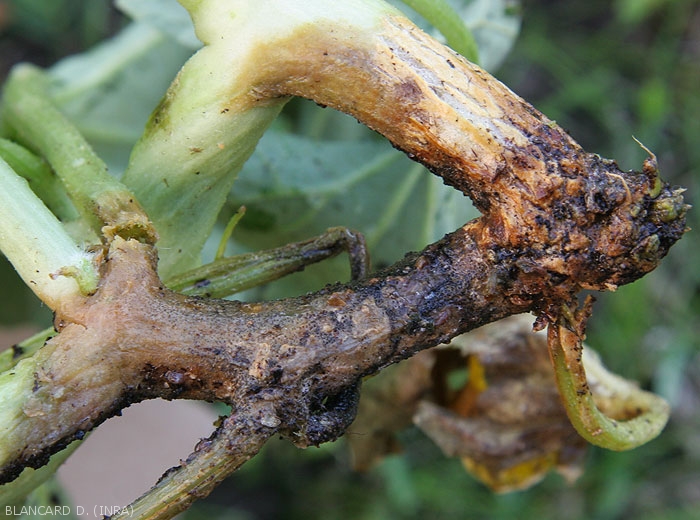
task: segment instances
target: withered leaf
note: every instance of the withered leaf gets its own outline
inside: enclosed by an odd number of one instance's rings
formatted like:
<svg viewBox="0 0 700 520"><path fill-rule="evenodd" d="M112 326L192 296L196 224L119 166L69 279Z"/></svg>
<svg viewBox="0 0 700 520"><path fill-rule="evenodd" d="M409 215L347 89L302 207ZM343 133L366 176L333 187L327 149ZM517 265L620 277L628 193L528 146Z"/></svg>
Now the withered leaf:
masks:
<svg viewBox="0 0 700 520"><path fill-rule="evenodd" d="M421 402L414 417L414 423L422 430L449 456L459 457L470 472L496 492L506 492L529 487L540 480L551 470L556 470L571 482L580 475L586 444L570 424L561 402L548 356L546 336L532 332L532 317L520 315L489 325L457 339L449 349L458 351L459 356L446 354L447 348L436 350L434 386L439 389L437 402ZM468 367L468 382L460 388L449 387L449 372L460 369L456 362Z"/></svg>
<svg viewBox="0 0 700 520"><path fill-rule="evenodd" d="M447 456L460 458L468 471L495 491L504 492L526 488L541 480L549 471L556 470L572 482L582 473L582 461L587 445L570 424L560 400L547 351L546 336L532 332L532 317L516 316L479 329L456 339L452 345L433 349L396 367L391 373L376 378L363 394L357 421L353 425L348 439L355 458L356 467L364 468L397 448L395 433L413 423L434 441Z"/></svg>

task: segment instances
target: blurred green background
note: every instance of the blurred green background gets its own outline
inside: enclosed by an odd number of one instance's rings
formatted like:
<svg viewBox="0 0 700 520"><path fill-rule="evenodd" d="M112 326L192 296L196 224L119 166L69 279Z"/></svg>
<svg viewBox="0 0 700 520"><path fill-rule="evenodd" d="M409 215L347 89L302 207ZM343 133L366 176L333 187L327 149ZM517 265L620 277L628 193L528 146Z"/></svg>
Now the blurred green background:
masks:
<svg viewBox="0 0 700 520"><path fill-rule="evenodd" d="M304 452L275 441L204 501L187 513L186 518L266 519L281 518L437 519L441 518L700 519L700 243L692 230L671 252L660 268L639 282L599 296L587 339L613 370L665 396L674 409L670 424L659 439L630 453L616 453L591 448L583 477L571 487L554 474L529 491L495 496L464 472L459 462L447 459L417 431L408 430L403 436L405 454L390 458L366 475L351 472L343 442ZM687 200L698 209L700 201L700 0L590 0L585 2L530 0L522 4L522 30L513 49L495 76L564 127L588 150L617 160L624 169L638 169L646 154L632 139L633 135L657 154L664 179L688 188ZM0 80L12 64L25 59L44 66L99 41L119 27L123 20L105 0L0 0ZM13 326L29 322L45 326L50 318L2 259L0 263L0 325ZM689 212L689 227L700 230L698 210Z"/></svg>

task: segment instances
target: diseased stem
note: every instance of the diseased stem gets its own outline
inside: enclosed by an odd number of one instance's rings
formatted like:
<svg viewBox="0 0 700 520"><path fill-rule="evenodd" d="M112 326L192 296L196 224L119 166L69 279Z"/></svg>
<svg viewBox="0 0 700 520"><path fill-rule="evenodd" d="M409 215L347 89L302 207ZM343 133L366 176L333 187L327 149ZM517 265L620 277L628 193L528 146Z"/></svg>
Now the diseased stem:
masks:
<svg viewBox="0 0 700 520"><path fill-rule="evenodd" d="M318 293L288 300L255 304L189 298L164 289L154 274L154 254L146 244L115 238L106 262L99 290L94 295L56 314L58 333L36 356L17 365L28 375L25 398L16 403L30 415L5 422L3 436L6 449L0 461L3 481L13 477L23 465L39 465L47 454L111 416L128 403L158 396L222 401L235 407L239 416L246 416L245 405L257 399L267 400L271 409L268 424L276 424L298 445L315 445L340 435L354 415L354 389L362 377L431 345L442 343L458 333L526 308L508 301L490 289L488 276L495 268L476 246L473 237L479 225L473 224L385 272L350 286L330 287ZM31 369L21 368L31 361Z"/></svg>
<svg viewBox="0 0 700 520"><path fill-rule="evenodd" d="M660 191L655 158L648 158L640 175L620 171L616 164L582 150L563 130L484 71L425 34L396 11L368 0L349 5L313 0L300 5L267 1L254 5L235 0L222 6L211 2L183 2L191 12L199 35L207 45L188 62L136 148L124 180L151 214L167 249L158 268L166 279L193 259L172 244L180 230L191 227L189 212L200 196L211 198L207 207L219 208L223 198L213 199L233 178L216 161L203 177L201 168L214 145L211 135L239 135L244 150L270 114L264 111L291 95L305 97L350 114L388 138L397 147L470 197L489 222L481 242L497 256L526 248L535 264L518 266L532 273L534 286L516 296L535 304L550 289L563 301L582 288L605 290L630 281L651 270L684 230L682 198L678 192ZM183 167L166 175L162 166L163 146L176 150L172 163ZM568 254L588 248L595 261ZM226 145L220 156L236 163ZM244 115L250 117L251 133L245 133ZM583 198L583 206L570 203L575 194ZM164 204L176 194L178 206ZM207 85L196 79L207 73ZM650 219L654 226L640 225Z"/></svg>
<svg viewBox="0 0 700 520"><path fill-rule="evenodd" d="M562 305L570 303L581 289L609 290L651 271L685 230L685 206L681 194L660 181L653 155L645 161L642 172L622 172L615 163L585 152L564 131L486 73L428 37L391 9L378 9L368 0L343 3L312 1L276 13L281 3L209 2L187 1L204 42L238 42L232 51L203 49L194 64L216 56L211 74L190 84L184 73L156 113L124 179L174 241L168 215L183 227L188 211L208 197L217 205L232 180L223 163L229 159L241 160L288 95L299 95L352 114L475 201L483 216L399 263L358 282L333 286L305 296L272 302L246 303L191 298L167 290L159 280L153 243L111 233L98 289L92 296L67 301L56 311L57 334L37 354L13 367L16 399L3 404L0 479L8 482L26 466L40 466L50 454L132 402L155 397L215 400L230 404L234 411L210 442L218 450L230 445L234 451L217 463L196 451L188 463L169 473L153 496L171 489L200 494L258 450L268 435L279 433L300 446L316 445L341 435L354 417L358 386L364 376L481 325L512 314L531 311L539 315L540 322L557 323ZM206 130L225 131L234 122L243 148L223 153L212 178L186 193L207 155L217 153ZM274 15L295 21L274 35L228 33L231 5L242 10L243 17ZM174 253L166 263L166 273L193 260ZM338 22L355 6L362 22L349 27ZM150 497L140 503L145 515L161 516ZM167 209L168 194L182 194L182 206ZM190 499L178 497L179 505L161 513L166 518ZM206 482L187 488L192 475L204 476ZM204 103L195 110L187 103L189 94ZM180 167L170 179L163 173L172 166ZM213 8L226 4L225 17ZM252 18L263 28L265 18ZM175 146L175 155L162 154ZM217 443L231 433L230 442Z"/></svg>

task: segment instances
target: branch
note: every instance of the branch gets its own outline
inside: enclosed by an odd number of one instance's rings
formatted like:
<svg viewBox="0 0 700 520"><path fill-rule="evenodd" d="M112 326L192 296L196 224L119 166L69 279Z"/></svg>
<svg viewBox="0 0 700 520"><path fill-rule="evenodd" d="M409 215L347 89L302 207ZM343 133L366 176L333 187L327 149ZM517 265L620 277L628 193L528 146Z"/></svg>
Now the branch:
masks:
<svg viewBox="0 0 700 520"><path fill-rule="evenodd" d="M26 284L34 291L36 295L52 309L57 308L61 301L95 289L97 282L97 275L93 260L94 255L85 252L76 245L56 218L32 191L26 181L18 176L2 158L0 158L0 249L12 264Z"/></svg>
<svg viewBox="0 0 700 520"><path fill-rule="evenodd" d="M102 234L108 236L121 233L150 241L155 241L155 234L147 217L128 189L108 173L106 165L94 152L84 138L51 101L47 93L47 79L44 73L33 66L21 64L14 68L6 83L1 107L5 122L19 138L29 146L43 154L60 179L86 223L92 226L97 235Z"/></svg>
<svg viewBox="0 0 700 520"><path fill-rule="evenodd" d="M274 429L263 425L246 417L238 417L235 413L224 420L221 428L208 439L200 441L195 448L195 452L177 468L173 469L162 476L158 483L145 495L138 499L121 513L113 518L134 518L156 520L172 518L176 513L184 510L196 500L206 496L225 478L255 455L269 438L276 433Z"/></svg>
<svg viewBox="0 0 700 520"><path fill-rule="evenodd" d="M486 73L428 37L392 10L383 10L361 27L342 33L335 24L303 24L258 47L235 68L249 82L219 99L206 117L231 123L231 115L261 108L268 119L279 96L300 95L350 113L474 200L483 216L397 264L356 283L332 286L311 295L272 302L247 303L189 298L166 289L156 274L156 252L152 245L117 236L112 237L95 294L61 307L56 314L57 335L36 355L15 366L15 397L6 408L10 420L3 424L4 451L0 455L0 479L10 481L26 466L39 466L51 454L130 403L154 397L216 400L232 405L232 414L214 437L236 431L232 463L215 467L215 481L254 454L266 437L278 432L300 446L315 445L341 436L354 417L359 382L369 374L476 327L516 313L531 311L539 314L541 323L557 323L562 305L569 304L581 289L609 290L651 271L685 230L685 207L680 192L661 182L653 155L645 161L642 173L621 171L614 163L583 151L565 132ZM165 482L175 490L210 462L217 450L203 450L167 476ZM158 214L165 192L158 169L154 177L131 181L138 197L147 196ZM182 98L170 98L155 115L167 122L164 128L183 132L169 110L182 110ZM164 130L153 127L137 153L161 153L163 143L148 151L148 138ZM318 15L319 2L309 2L311 14ZM183 189L182 179L175 178L175 191ZM177 89L190 88L181 76ZM162 515L175 514L182 503Z"/></svg>
<svg viewBox="0 0 700 520"><path fill-rule="evenodd" d="M489 273L496 268L475 246L470 227L459 231L418 255L357 285L339 286L308 296L281 301L252 304L185 297L164 288L155 274L155 254L148 245L115 237L106 260L96 294L56 314L56 327L60 331L35 357L18 363L17 378L25 381L22 409L38 411L7 424L3 444L14 448L1 459L4 479L12 478L23 466L41 464L48 453L80 436L130 403L153 397L197 399L230 403L238 416L248 416L244 408L261 399L271 403L271 420L298 445L313 445L338 437L353 418L354 388L363 376L464 331L525 308L488 291L488 279L474 272Z"/></svg>
<svg viewBox="0 0 700 520"><path fill-rule="evenodd" d="M645 162L641 173L620 171L616 163L586 152L562 129L477 66L467 62L399 17L387 17L381 30L359 43L331 34L296 35L295 45L276 48L274 66L258 68L254 91L261 99L288 94L303 96L351 114L386 137L395 145L471 198L483 214L484 232L477 241L496 255L524 255L517 270L531 271L534 284L515 296L534 303L553 290L563 301L582 288L604 290L633 281L652 269L686 228L682 217L686 208L680 192L662 186L653 154ZM498 282L509 286L511 275ZM587 250L587 257L575 254Z"/></svg>

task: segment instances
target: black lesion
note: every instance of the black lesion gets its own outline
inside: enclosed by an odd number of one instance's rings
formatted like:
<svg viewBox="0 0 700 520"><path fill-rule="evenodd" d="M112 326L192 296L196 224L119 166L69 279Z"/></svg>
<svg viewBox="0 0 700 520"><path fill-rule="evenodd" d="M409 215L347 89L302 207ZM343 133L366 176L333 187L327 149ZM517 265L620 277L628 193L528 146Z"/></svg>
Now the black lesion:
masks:
<svg viewBox="0 0 700 520"><path fill-rule="evenodd" d="M309 413L304 438L305 444L316 446L322 443L335 440L343 434L355 418L360 396L360 382L348 387L333 395L314 395L308 409Z"/></svg>
<svg viewBox="0 0 700 520"><path fill-rule="evenodd" d="M206 287L210 285L211 285L211 280L207 278L197 280L194 285L194 287L198 288L198 289Z"/></svg>

